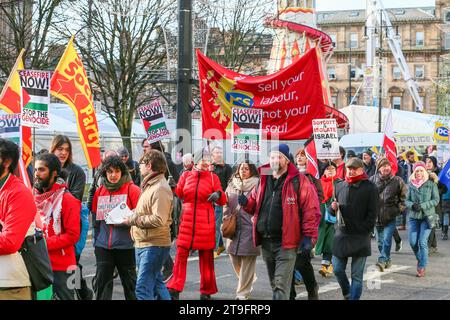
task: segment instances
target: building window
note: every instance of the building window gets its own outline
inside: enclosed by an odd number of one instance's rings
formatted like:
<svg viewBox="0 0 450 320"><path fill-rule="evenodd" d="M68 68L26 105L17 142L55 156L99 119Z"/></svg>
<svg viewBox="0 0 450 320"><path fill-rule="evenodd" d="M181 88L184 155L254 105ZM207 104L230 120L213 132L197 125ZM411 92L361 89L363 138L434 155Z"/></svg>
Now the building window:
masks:
<svg viewBox="0 0 450 320"><path fill-rule="evenodd" d="M336 80L336 72L334 67L328 67L328 78L331 82L331 80Z"/></svg>
<svg viewBox="0 0 450 320"><path fill-rule="evenodd" d="M424 66L422 65L418 66L415 66L415 78L418 79L423 79L425 77L424 72Z"/></svg>
<svg viewBox="0 0 450 320"><path fill-rule="evenodd" d="M445 33L445 40L444 47L446 50L450 50L450 33Z"/></svg>
<svg viewBox="0 0 450 320"><path fill-rule="evenodd" d="M448 10L446 10L445 13L445 21L446 23L450 22L450 11Z"/></svg>
<svg viewBox="0 0 450 320"><path fill-rule="evenodd" d="M332 103L334 107L338 107L337 104L338 98L337 100L337 95L333 95L331 98Z"/></svg>
<svg viewBox="0 0 450 320"><path fill-rule="evenodd" d="M424 46L424 32L416 32L416 45L417 47L421 47Z"/></svg>
<svg viewBox="0 0 450 320"><path fill-rule="evenodd" d="M350 75L353 80L356 78L356 69L355 67L351 67Z"/></svg>
<svg viewBox="0 0 450 320"><path fill-rule="evenodd" d="M350 36L350 47L353 48L358 48L358 34L356 33L351 33Z"/></svg>
<svg viewBox="0 0 450 320"><path fill-rule="evenodd" d="M398 80L401 79L401 72L399 67L398 66L394 66L392 72L392 77L394 80Z"/></svg>
<svg viewBox="0 0 450 320"><path fill-rule="evenodd" d="M392 97L392 103L391 107L394 109L398 109L399 111L401 108L401 97L399 96L396 96Z"/></svg>
<svg viewBox="0 0 450 320"><path fill-rule="evenodd" d="M336 34L330 34L330 39L331 37L333 47L336 48L337 39Z"/></svg>

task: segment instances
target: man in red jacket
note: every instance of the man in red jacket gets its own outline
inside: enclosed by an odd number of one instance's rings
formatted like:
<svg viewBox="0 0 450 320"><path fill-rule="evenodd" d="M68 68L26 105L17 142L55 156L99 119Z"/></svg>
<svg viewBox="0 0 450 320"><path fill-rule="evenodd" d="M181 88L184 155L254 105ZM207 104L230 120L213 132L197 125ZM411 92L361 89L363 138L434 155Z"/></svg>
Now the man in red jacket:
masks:
<svg viewBox="0 0 450 320"><path fill-rule="evenodd" d="M254 215L253 236L255 246L262 245L262 254L267 267L273 293L273 300L285 300L289 299L290 290L297 252L297 248L303 252L310 252L318 236L318 224L316 220L320 215L320 210L317 192L312 184L304 175L300 174L296 167L289 161L289 147L283 143L271 150L270 157L270 164L263 166L259 169L261 177L260 184L252 193L249 198L243 195L239 196L238 201L245 211Z"/></svg>
<svg viewBox="0 0 450 320"><path fill-rule="evenodd" d="M31 300L31 285L28 273L26 267L22 258L18 252L31 225L36 214L36 208L34 204L32 193L23 183L23 182L12 174L17 166L19 158L19 149L17 145L10 141L0 138L0 300Z"/></svg>
<svg viewBox="0 0 450 320"><path fill-rule="evenodd" d="M54 154L42 154L36 157L34 186L36 190L35 201L38 213L42 222L44 235L46 239L54 277L53 289L57 297L62 300L74 300L74 290L77 282L73 274L77 267L75 255L75 245L79 238L80 234L80 218L81 202L73 196L68 191L65 181L65 173L61 168L60 160Z"/></svg>

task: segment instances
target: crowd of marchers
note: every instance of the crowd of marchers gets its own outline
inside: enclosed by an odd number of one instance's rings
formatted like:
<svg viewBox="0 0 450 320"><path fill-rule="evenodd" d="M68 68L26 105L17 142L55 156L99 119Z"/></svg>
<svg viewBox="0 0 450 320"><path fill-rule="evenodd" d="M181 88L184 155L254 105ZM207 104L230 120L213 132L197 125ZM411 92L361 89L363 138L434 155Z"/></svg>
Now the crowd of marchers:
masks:
<svg viewBox="0 0 450 320"><path fill-rule="evenodd" d="M270 150L269 163L259 167L247 160L230 167L224 160L221 146L210 146L184 156L181 171L175 164L160 142L142 141L143 154L138 161L132 160L126 147L106 151L85 196L86 176L82 168L73 162L73 148L69 137L59 135L54 138L49 149L38 152L29 171L33 186L32 191L16 176L20 149L12 142L0 138L0 299L112 300L114 278L119 277L126 300L181 300L186 280L188 259L195 251L199 258L200 299L207 300L218 292L214 264L216 256L227 253L236 275L236 294L229 299L250 300L256 278L256 259L261 255L266 267L273 300L295 299L297 283L304 282L309 299L319 300L319 288L315 274L328 278L334 275L345 299L356 300L361 298L367 257L372 256L371 241L376 236L378 248L377 268L382 272L392 266L391 248L394 240L396 252L402 249L402 242L397 227L408 230L408 241L416 259L417 278L425 277L430 254L437 251L437 231L442 225L442 239L447 241L450 207L450 190L438 180L439 169L435 155L431 154L416 162L414 153L410 152L394 166L385 158L366 151L359 156L340 147L340 158L318 161L319 178L309 173L305 150L301 148L292 154L286 144L280 144ZM40 229L46 242L54 283L45 290L34 290L30 275L20 253L25 238ZM90 287L83 275L80 259L90 227L97 269ZM131 212L119 223L108 223L108 214L124 202ZM221 226L236 221L232 235L223 236ZM314 270L311 260L314 255L322 257L320 270ZM348 263L351 270L351 282L346 273ZM176 246L176 254L171 254L171 246ZM72 286L74 274L79 278Z"/></svg>

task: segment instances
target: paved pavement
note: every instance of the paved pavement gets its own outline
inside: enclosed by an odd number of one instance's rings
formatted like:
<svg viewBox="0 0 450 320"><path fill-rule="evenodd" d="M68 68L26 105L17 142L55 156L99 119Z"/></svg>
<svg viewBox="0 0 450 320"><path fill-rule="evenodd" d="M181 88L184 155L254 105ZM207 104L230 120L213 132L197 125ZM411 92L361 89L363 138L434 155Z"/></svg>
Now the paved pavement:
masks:
<svg viewBox="0 0 450 320"><path fill-rule="evenodd" d="M450 300L450 241L440 241L441 232L437 230L438 244L438 252L433 254L429 258L429 262L425 278L416 278L416 260L409 245L406 231L399 231L403 241L403 248L398 252L392 252L392 267L384 272L378 272L375 266L378 255L378 251L375 238L372 242L372 256L368 258L366 265L365 282L362 298L364 300ZM215 261L215 270L219 292L212 298L223 300L234 300L237 283L237 278L232 268L230 260L227 254L222 254ZM312 261L320 288L319 293L321 300L342 300L341 292L334 276L325 279L317 273L320 267L321 257L315 257ZM198 300L200 281L198 261L198 256L191 256L188 263L187 278L184 291L180 295L180 299L187 299ZM256 267L257 280L254 285L252 299L266 300L271 299L272 295L265 265L261 257L258 257ZM92 244L88 243L82 256L83 272L90 285L95 272L95 259ZM115 279L113 299L118 300L124 299L120 279ZM298 300L306 300L307 296L304 284L296 287Z"/></svg>

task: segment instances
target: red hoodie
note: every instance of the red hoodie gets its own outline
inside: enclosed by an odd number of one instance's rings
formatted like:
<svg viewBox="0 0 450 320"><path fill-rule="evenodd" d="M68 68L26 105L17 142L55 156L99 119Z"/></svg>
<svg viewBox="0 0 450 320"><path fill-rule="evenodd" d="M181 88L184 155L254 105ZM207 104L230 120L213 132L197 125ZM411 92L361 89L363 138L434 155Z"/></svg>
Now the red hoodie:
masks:
<svg viewBox="0 0 450 320"><path fill-rule="evenodd" d="M73 196L67 190L63 196L62 202L61 221L61 233L56 235L53 228L53 218L51 218L49 225L43 227L44 234L46 238L49 255L53 271L62 271L73 270L76 268L75 247L80 235L80 220L81 202ZM60 187L55 183L50 191L53 191Z"/></svg>

